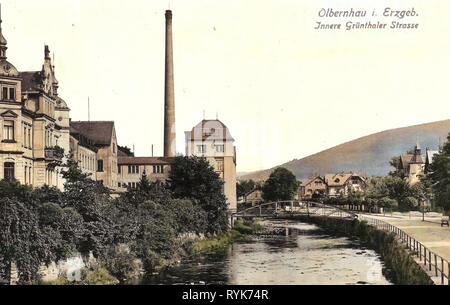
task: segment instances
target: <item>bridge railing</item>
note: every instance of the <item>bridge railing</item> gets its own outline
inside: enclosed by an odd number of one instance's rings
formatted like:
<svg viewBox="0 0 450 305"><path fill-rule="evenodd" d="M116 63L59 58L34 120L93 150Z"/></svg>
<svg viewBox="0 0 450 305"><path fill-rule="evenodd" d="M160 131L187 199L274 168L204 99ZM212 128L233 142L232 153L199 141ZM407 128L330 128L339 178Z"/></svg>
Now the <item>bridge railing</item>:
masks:
<svg viewBox="0 0 450 305"><path fill-rule="evenodd" d="M423 265L436 277L440 278L440 282L442 285L446 284L450 285L450 262L430 250L425 246L414 238L399 228L384 221L362 215L359 215L359 219L364 221L373 226L385 231L392 232L397 235L401 242L405 244L411 253L416 256Z"/></svg>
<svg viewBox="0 0 450 305"><path fill-rule="evenodd" d="M282 214L297 214L320 215L324 216L347 217L354 217L356 214L350 211L342 209L338 207L317 202L303 201L279 201L275 202L264 203L253 207L247 208L232 215L234 217L255 217L274 216Z"/></svg>

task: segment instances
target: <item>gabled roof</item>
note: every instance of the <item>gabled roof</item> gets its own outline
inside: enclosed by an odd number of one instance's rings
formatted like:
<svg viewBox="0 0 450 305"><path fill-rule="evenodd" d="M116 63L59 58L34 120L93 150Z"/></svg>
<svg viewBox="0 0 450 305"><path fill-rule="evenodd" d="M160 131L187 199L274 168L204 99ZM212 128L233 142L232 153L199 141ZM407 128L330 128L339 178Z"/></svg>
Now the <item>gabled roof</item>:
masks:
<svg viewBox="0 0 450 305"><path fill-rule="evenodd" d="M424 158L421 154L414 154L410 162L410 163L421 164L425 163Z"/></svg>
<svg viewBox="0 0 450 305"><path fill-rule="evenodd" d="M329 174L325 175L325 182L326 182L328 186L333 187L344 186L350 178L354 177L358 177L360 179L364 182L366 179L362 175L354 173L341 173L337 174Z"/></svg>
<svg viewBox="0 0 450 305"><path fill-rule="evenodd" d="M400 156L400 160L401 162L402 168L406 168L409 163L410 163L412 158L413 158L413 155L411 154L404 154Z"/></svg>
<svg viewBox="0 0 450 305"><path fill-rule="evenodd" d="M414 154L403 154L405 155L401 155L400 157L402 168L406 168L410 163L418 163L420 164L425 163L424 158L422 155Z"/></svg>
<svg viewBox="0 0 450 305"><path fill-rule="evenodd" d="M225 124L224 124L219 120L203 120L195 126L191 131L190 136L190 141L201 140L203 141L208 140L235 141L234 140Z"/></svg>
<svg viewBox="0 0 450 305"><path fill-rule="evenodd" d="M320 179L324 184L325 182L325 181L322 177L318 176L316 176L306 179L301 179L300 181L301 185L299 186L306 186L310 184L317 179Z"/></svg>
<svg viewBox="0 0 450 305"><path fill-rule="evenodd" d="M118 157L118 164L121 165L167 165L171 163L173 159L174 158L166 157Z"/></svg>
<svg viewBox="0 0 450 305"><path fill-rule="evenodd" d="M84 121L72 122L71 120L70 125L71 129L71 133L75 134L80 133L84 136L92 140L93 144L97 146L107 146L111 144L113 134L114 126L114 121Z"/></svg>

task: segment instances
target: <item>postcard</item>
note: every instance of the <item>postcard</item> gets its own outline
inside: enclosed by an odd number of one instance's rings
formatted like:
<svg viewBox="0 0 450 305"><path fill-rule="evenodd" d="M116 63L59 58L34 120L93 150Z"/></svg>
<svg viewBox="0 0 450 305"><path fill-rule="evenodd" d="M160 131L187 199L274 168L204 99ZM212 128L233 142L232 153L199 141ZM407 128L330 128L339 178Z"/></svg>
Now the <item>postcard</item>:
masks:
<svg viewBox="0 0 450 305"><path fill-rule="evenodd" d="M275 285L286 289L307 285L449 285L450 281L450 204L449 179L450 133L448 75L450 68L450 24L447 17L448 1L280 0L190 0L152 1L52 0L24 1L2 0L0 20L0 281L5 285L105 285L109 286L140 285L152 290L159 284L178 302L195 304L243 301L259 305L278 300Z"/></svg>

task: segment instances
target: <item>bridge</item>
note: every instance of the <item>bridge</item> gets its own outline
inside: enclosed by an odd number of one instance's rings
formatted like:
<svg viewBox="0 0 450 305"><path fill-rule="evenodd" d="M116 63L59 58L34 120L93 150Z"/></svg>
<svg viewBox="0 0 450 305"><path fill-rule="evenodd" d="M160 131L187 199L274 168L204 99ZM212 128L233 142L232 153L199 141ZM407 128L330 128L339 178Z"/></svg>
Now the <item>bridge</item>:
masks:
<svg viewBox="0 0 450 305"><path fill-rule="evenodd" d="M290 216L300 215L317 216L337 217L344 218L358 218L357 214L340 208L335 206L324 204L319 202L303 201L279 201L273 202L265 203L244 209L231 215L232 220L232 224L234 224L234 220L240 218L245 217L256 218Z"/></svg>

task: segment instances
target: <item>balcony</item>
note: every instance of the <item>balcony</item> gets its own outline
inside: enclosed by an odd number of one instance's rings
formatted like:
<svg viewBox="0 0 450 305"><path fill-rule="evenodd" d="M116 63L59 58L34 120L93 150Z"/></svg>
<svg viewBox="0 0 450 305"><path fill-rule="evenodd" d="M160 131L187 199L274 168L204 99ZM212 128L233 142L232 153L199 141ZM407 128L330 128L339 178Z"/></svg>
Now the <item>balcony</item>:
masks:
<svg viewBox="0 0 450 305"><path fill-rule="evenodd" d="M64 149L58 146L53 146L55 147L51 147L45 148L45 158L49 160L62 160L64 156Z"/></svg>

